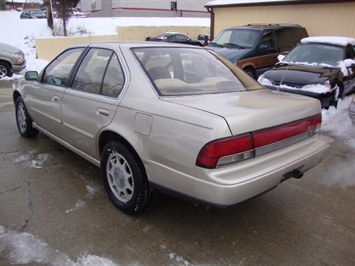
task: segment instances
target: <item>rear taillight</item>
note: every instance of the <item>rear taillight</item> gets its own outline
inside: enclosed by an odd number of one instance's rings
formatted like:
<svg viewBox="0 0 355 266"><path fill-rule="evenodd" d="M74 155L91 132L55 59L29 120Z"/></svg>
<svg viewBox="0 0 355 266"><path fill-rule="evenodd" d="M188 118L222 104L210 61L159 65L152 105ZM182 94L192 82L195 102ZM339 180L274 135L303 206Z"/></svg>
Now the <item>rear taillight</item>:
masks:
<svg viewBox="0 0 355 266"><path fill-rule="evenodd" d="M321 114L309 118L278 126L228 138L216 140L206 144L201 150L197 158L196 165L205 168L214 168L230 164L255 157L293 144L308 138L319 132L321 123Z"/></svg>
<svg viewBox="0 0 355 266"><path fill-rule="evenodd" d="M253 152L253 144L252 135L249 133L229 138L216 140L206 144L201 150L197 159L196 165L206 168L215 168L221 159L226 158L225 161L231 156L237 156L239 155L245 159L252 157L254 157L254 154L248 156L249 152ZM224 163L222 162L223 165L230 164L226 162ZM230 160L235 161L235 158Z"/></svg>
<svg viewBox="0 0 355 266"><path fill-rule="evenodd" d="M309 132L310 134L314 133L313 131L319 128L321 123L321 115L316 115L318 116L311 117L307 119L294 122L271 128L253 132L252 135L253 135L254 143L255 148L257 148L274 143L280 141L285 140L298 135Z"/></svg>

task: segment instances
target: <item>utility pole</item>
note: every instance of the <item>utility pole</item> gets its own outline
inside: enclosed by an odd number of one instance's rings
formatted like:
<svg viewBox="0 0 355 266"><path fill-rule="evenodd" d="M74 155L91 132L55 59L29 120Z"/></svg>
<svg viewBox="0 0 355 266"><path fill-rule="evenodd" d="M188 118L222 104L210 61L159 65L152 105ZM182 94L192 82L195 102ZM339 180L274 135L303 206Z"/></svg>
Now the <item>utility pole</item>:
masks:
<svg viewBox="0 0 355 266"><path fill-rule="evenodd" d="M53 31L54 27L53 18L53 13L52 0L48 0L50 1L46 3L46 7L47 19L47 23L48 27L50 27Z"/></svg>

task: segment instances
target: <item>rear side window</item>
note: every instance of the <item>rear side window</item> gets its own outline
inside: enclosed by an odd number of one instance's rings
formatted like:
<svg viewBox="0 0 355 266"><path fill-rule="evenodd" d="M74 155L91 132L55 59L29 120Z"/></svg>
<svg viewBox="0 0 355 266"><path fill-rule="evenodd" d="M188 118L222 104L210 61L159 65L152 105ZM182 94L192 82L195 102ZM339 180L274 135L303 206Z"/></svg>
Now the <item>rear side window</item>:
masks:
<svg viewBox="0 0 355 266"><path fill-rule="evenodd" d="M175 35L173 39L172 37L173 40L180 41L185 41L189 39L182 35Z"/></svg>
<svg viewBox="0 0 355 266"><path fill-rule="evenodd" d="M308 37L308 34L305 28L296 28L291 30L292 33L294 42L295 42L295 46L300 43L301 39Z"/></svg>
<svg viewBox="0 0 355 266"><path fill-rule="evenodd" d="M291 50L298 44L299 44L302 38L308 37L308 35L305 29L303 28L286 28L284 29L280 29L276 31L277 40L280 51L281 52L286 52Z"/></svg>
<svg viewBox="0 0 355 266"><path fill-rule="evenodd" d="M105 96L113 97L117 97L121 91L123 87L124 83L124 77L122 69L117 56L115 53L113 53L103 78L102 89L101 94Z"/></svg>
<svg viewBox="0 0 355 266"><path fill-rule="evenodd" d="M276 35L279 48L280 52L283 52L290 51L295 45L290 29L281 29L276 31Z"/></svg>
<svg viewBox="0 0 355 266"><path fill-rule="evenodd" d="M78 70L75 76L72 86L73 89L79 90L96 94L100 94L105 96L116 97L118 96L123 86L124 82L124 78L121 66L118 59L116 54L112 50L96 48L91 48L89 52L87 53Z"/></svg>

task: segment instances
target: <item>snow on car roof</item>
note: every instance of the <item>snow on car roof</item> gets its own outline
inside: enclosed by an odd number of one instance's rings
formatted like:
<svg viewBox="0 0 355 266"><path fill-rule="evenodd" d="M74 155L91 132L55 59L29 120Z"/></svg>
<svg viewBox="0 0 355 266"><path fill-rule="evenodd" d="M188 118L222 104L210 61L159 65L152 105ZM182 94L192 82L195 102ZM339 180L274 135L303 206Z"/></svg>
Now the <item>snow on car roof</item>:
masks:
<svg viewBox="0 0 355 266"><path fill-rule="evenodd" d="M312 37L303 38L300 43L322 43L338 45L345 46L348 44L355 45L355 40L354 38L335 36L316 36Z"/></svg>

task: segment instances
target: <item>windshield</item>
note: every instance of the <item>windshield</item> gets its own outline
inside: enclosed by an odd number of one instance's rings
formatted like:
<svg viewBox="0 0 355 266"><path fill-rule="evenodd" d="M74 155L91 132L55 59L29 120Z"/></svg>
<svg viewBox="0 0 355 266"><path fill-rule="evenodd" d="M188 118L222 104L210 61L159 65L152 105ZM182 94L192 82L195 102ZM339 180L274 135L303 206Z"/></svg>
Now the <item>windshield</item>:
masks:
<svg viewBox="0 0 355 266"><path fill-rule="evenodd" d="M257 41L260 34L260 32L258 31L247 29L227 29L218 34L214 40L211 42L221 45L233 45L240 46L244 48L250 48L254 47Z"/></svg>
<svg viewBox="0 0 355 266"><path fill-rule="evenodd" d="M155 37L158 38L165 39L172 35L173 34L169 34L166 33L162 34L161 34Z"/></svg>
<svg viewBox="0 0 355 266"><path fill-rule="evenodd" d="M284 61L299 64L325 64L333 66L337 66L339 61L343 61L343 48L339 46L328 45L324 44L301 44L294 48L283 60Z"/></svg>
<svg viewBox="0 0 355 266"><path fill-rule="evenodd" d="M40 10L33 10L29 12L32 14L40 14L40 15L44 14L44 12Z"/></svg>
<svg viewBox="0 0 355 266"><path fill-rule="evenodd" d="M256 89L261 89L260 85L245 75L242 70L238 69L225 59L221 58L221 60L208 51L203 49L160 47L158 48L136 48L132 49L134 54L144 70L154 85L160 95L168 96L187 95L194 95L218 93L238 92ZM236 71L240 71L242 77L240 80ZM227 67L228 63L231 68ZM225 62L220 61L225 60Z"/></svg>

